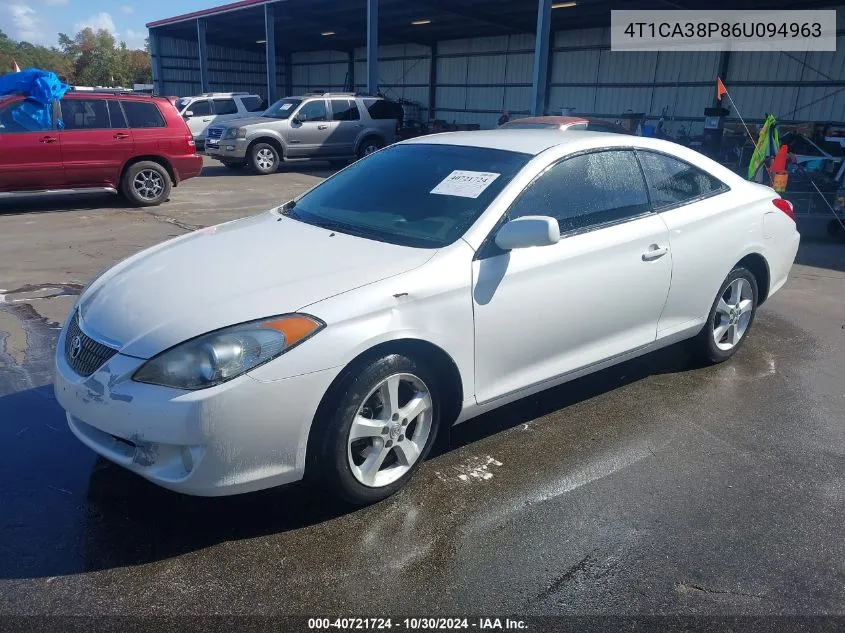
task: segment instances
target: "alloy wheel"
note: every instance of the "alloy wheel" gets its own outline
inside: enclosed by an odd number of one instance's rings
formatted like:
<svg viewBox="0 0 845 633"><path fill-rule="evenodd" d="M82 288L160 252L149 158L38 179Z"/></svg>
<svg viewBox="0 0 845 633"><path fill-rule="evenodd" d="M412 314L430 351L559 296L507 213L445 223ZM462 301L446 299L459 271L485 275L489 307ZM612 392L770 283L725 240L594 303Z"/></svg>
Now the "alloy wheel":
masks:
<svg viewBox="0 0 845 633"><path fill-rule="evenodd" d="M367 395L357 412L350 428L347 444L348 462L353 475L360 484L371 487L381 487L391 484L407 473L419 459L428 441L432 426L433 407L431 395L426 385L419 377L406 373L400 373L386 378Z"/></svg>
<svg viewBox="0 0 845 633"><path fill-rule="evenodd" d="M725 290L717 304L712 326L712 333L716 346L723 351L727 351L735 347L740 341L747 330L751 320L754 306L753 290L750 283L745 278L736 278Z"/></svg>
<svg viewBox="0 0 845 633"><path fill-rule="evenodd" d="M139 172L135 177L133 181L133 187L138 196L144 200L149 201L154 201L160 196L164 189L164 181L161 175L157 171L150 169L146 169Z"/></svg>
<svg viewBox="0 0 845 633"><path fill-rule="evenodd" d="M258 150L256 157L256 162L259 168L266 171L272 169L276 163L276 158L272 150L265 148Z"/></svg>

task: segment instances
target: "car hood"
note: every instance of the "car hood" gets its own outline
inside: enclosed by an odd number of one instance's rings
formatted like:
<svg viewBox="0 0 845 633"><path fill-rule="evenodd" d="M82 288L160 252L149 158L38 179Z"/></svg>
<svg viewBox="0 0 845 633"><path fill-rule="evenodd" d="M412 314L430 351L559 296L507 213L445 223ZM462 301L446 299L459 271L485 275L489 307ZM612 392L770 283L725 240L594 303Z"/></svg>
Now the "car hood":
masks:
<svg viewBox="0 0 845 633"><path fill-rule="evenodd" d="M147 359L182 341L226 326L295 311L326 298L408 271L425 263L437 251L400 246L333 232L270 212L193 232L140 252L110 269L91 284L77 303L83 328L91 335L116 347L121 353Z"/></svg>
<svg viewBox="0 0 845 633"><path fill-rule="evenodd" d="M255 116L251 116L223 121L216 123L212 123L210 127L223 128L233 128L257 125L266 125L281 120L267 117Z"/></svg>

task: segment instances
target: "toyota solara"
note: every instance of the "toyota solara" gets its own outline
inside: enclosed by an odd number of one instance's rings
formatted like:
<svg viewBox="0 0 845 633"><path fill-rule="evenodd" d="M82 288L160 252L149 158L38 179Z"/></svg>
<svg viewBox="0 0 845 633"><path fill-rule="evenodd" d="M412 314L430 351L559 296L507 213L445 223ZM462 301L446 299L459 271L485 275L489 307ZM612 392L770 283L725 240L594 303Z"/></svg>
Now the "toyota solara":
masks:
<svg viewBox="0 0 845 633"><path fill-rule="evenodd" d="M530 394L682 340L709 363L728 360L749 336L757 308L785 283L800 241L791 205L768 187L748 182L699 153L665 141L603 133L500 130L433 135L396 144L357 162L295 199L262 214L185 234L132 256L92 280L73 308L58 340L56 391L73 433L95 452L166 488L194 495L226 495L307 479L356 504L375 502L402 488L428 454L439 430Z"/></svg>

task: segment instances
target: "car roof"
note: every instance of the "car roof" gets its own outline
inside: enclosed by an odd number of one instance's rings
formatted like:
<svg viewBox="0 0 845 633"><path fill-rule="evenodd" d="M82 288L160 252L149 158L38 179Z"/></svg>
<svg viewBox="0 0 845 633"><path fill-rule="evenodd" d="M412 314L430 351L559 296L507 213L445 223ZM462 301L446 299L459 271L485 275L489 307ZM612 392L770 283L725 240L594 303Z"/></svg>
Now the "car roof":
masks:
<svg viewBox="0 0 845 633"><path fill-rule="evenodd" d="M532 129L518 130L497 129L492 130L457 132L450 132L416 137L402 142L402 144L434 144L455 145L512 151L525 154L536 155L551 147L569 144L591 138L602 139L614 137L614 144L628 145L630 141L625 136L599 132L574 131L561 134L557 129Z"/></svg>

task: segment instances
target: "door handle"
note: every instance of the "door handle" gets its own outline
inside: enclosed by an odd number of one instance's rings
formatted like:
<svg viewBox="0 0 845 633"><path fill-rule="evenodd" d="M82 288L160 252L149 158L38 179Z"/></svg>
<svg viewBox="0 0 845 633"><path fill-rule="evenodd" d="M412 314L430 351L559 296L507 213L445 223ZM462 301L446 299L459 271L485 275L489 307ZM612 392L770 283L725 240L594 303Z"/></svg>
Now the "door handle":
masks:
<svg viewBox="0 0 845 633"><path fill-rule="evenodd" d="M320 124L322 125L318 125L317 128L318 129L320 130L327 129L328 126L324 124Z"/></svg>
<svg viewBox="0 0 845 633"><path fill-rule="evenodd" d="M129 138L129 134L123 133L118 133L114 134L113 138L119 140L123 140Z"/></svg>
<svg viewBox="0 0 845 633"><path fill-rule="evenodd" d="M48 144L57 142L59 140L55 137L49 136L45 136L39 139L41 143L46 143Z"/></svg>
<svg viewBox="0 0 845 633"><path fill-rule="evenodd" d="M668 253L668 247L662 247L656 244L652 244L646 252L642 254L642 261L652 261L658 259L662 257Z"/></svg>
<svg viewBox="0 0 845 633"><path fill-rule="evenodd" d="M203 118L203 122L209 122L213 120L210 118Z"/></svg>

